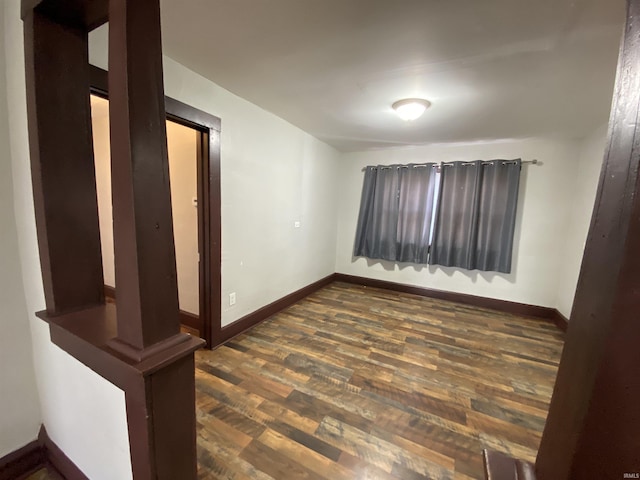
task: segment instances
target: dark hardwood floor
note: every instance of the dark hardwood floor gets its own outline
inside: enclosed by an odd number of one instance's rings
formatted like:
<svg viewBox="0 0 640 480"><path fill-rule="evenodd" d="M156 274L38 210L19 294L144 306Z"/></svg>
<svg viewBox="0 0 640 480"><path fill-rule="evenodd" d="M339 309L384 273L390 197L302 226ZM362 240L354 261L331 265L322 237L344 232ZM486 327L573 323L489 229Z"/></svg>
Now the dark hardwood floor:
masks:
<svg viewBox="0 0 640 480"><path fill-rule="evenodd" d="M335 282L214 351L198 351L196 358L199 477L203 479L453 479L482 479L482 448L496 449L533 462L540 440L562 347L562 333L548 322L416 296Z"/></svg>

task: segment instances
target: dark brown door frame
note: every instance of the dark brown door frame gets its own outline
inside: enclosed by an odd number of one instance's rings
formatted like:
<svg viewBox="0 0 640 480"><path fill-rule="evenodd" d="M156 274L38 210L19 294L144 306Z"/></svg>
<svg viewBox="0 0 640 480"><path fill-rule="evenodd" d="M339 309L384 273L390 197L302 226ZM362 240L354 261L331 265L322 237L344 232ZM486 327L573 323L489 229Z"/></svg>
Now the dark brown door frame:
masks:
<svg viewBox="0 0 640 480"><path fill-rule="evenodd" d="M165 107L167 119L195 130L199 132L197 150L197 175L199 272L199 304L200 332L208 349L221 343L221 198L220 175L220 140L221 120L217 117L165 95ZM108 72L98 67L90 66L91 93L108 99Z"/></svg>

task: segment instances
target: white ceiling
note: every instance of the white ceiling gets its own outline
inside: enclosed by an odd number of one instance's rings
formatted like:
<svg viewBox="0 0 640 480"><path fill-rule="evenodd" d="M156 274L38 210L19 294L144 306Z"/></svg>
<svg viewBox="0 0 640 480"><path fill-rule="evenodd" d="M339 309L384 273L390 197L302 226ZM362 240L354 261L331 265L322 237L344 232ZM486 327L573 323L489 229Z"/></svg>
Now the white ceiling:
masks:
<svg viewBox="0 0 640 480"><path fill-rule="evenodd" d="M342 151L351 151L411 144L455 142L552 135L582 137L608 119L620 37L625 15L625 0L221 0L162 0L164 53L230 91L283 118ZM432 101L432 106L421 119L407 124L395 116L390 106L396 99L418 96Z"/></svg>

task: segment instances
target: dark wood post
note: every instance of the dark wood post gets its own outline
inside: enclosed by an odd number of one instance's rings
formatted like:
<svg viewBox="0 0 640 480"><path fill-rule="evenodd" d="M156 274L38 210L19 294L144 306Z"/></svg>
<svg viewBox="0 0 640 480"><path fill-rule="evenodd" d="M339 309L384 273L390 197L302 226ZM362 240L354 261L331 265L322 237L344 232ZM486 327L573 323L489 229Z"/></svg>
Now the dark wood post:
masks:
<svg viewBox="0 0 640 480"><path fill-rule="evenodd" d="M47 311L54 315L103 303L103 277L94 165L89 102L87 87L89 83L88 33L80 28L61 25L33 8L24 18L26 72L32 179L41 266Z"/></svg>
<svg viewBox="0 0 640 480"><path fill-rule="evenodd" d="M142 350L179 332L179 316L168 163L166 139L159 0L109 0L109 84L114 234L115 272L117 289L118 341L137 349Z"/></svg>
<svg viewBox="0 0 640 480"><path fill-rule="evenodd" d="M134 479L194 480L197 474L195 404L194 352L205 342L180 332L165 122L159 0L23 0L29 132L35 208L47 310L37 315L49 323L52 342L125 391L132 469ZM90 70L88 62L88 31L110 20L110 105L117 307L104 303L102 267L90 115Z"/></svg>
<svg viewBox="0 0 640 480"><path fill-rule="evenodd" d="M535 476L532 467L495 452L484 452L488 478L536 478L540 480L569 480L638 478L640 471L640 168L640 0L628 0L625 32L621 47L609 129L609 142L600 176L598 190L570 321L549 412L535 466ZM526 471L527 476L517 476Z"/></svg>

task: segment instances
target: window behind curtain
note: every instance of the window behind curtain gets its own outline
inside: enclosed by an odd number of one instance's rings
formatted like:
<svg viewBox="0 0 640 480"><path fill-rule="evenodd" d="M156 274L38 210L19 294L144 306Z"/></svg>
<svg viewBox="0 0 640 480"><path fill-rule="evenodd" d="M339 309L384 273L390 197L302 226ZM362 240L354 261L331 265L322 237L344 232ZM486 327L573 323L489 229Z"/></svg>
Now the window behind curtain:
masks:
<svg viewBox="0 0 640 480"><path fill-rule="evenodd" d="M429 262L431 264L506 273L510 273L511 269L513 242L521 165L519 160L496 160L489 162L456 162L444 166L441 173L440 198L436 216L436 224Z"/></svg>
<svg viewBox="0 0 640 480"><path fill-rule="evenodd" d="M435 164L403 166L399 165L366 167L353 256L421 264L429 264L507 273L511 271L513 240L521 163L520 159L468 162L443 163L441 174L436 171Z"/></svg>
<svg viewBox="0 0 640 480"><path fill-rule="evenodd" d="M436 173L435 164L419 165L410 165L403 166L397 165L388 166L366 167L353 256L363 256L374 259L418 263L427 263L433 213L434 191L436 187Z"/></svg>

